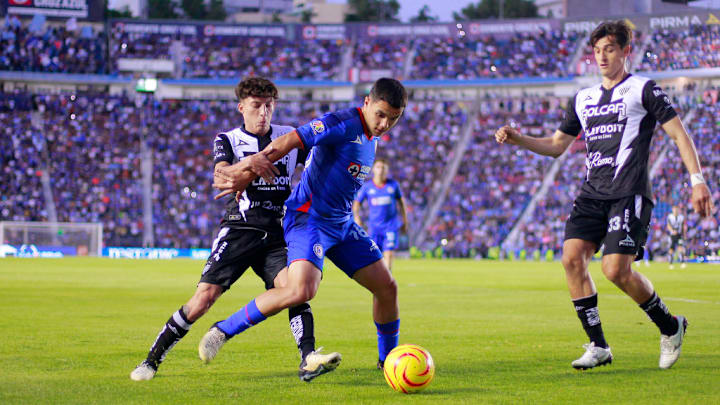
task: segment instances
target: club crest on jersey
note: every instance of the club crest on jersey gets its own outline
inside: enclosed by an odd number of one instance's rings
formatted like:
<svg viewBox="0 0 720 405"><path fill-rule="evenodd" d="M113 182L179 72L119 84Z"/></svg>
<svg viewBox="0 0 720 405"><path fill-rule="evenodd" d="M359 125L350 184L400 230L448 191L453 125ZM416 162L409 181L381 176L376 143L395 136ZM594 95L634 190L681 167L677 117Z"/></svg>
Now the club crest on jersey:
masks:
<svg viewBox="0 0 720 405"><path fill-rule="evenodd" d="M348 173L354 178L364 181L371 170L371 166L361 165L358 163L351 162L347 169Z"/></svg>
<svg viewBox="0 0 720 405"><path fill-rule="evenodd" d="M318 135L323 133L324 131L325 133L325 127L323 122L319 120L315 120L310 123L310 126L314 134Z"/></svg>
<svg viewBox="0 0 720 405"><path fill-rule="evenodd" d="M318 243L315 243L313 247L313 251L316 256L318 259L322 259L324 251L322 245Z"/></svg>

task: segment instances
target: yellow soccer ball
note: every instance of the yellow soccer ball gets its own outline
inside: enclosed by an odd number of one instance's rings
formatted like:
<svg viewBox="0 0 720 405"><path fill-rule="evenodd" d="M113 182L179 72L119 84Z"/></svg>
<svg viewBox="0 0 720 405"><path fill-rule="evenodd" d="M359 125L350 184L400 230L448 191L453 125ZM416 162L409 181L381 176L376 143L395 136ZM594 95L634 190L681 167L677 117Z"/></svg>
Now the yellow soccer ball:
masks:
<svg viewBox="0 0 720 405"><path fill-rule="evenodd" d="M433 360L429 352L418 345L412 344L404 344L396 347L388 354L384 362L384 373L385 379L389 386L396 391L407 394L417 392L426 388L430 383L434 377L435 367Z"/></svg>

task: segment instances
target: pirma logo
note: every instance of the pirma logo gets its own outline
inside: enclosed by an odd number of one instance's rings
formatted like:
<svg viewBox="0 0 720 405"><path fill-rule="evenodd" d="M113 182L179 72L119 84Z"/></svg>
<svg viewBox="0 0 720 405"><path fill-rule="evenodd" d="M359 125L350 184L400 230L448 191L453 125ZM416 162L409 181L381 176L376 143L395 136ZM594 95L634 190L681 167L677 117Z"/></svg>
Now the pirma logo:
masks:
<svg viewBox="0 0 720 405"><path fill-rule="evenodd" d="M319 120L315 120L310 123L310 125L312 130L314 134L318 135L324 132L325 132L325 127L323 122Z"/></svg>
<svg viewBox="0 0 720 405"><path fill-rule="evenodd" d="M323 257L323 248L321 244L317 243L315 245L314 243L313 250L314 254L320 259L324 258Z"/></svg>
<svg viewBox="0 0 720 405"><path fill-rule="evenodd" d="M619 242L619 246L630 247L635 247L635 243L633 239L628 235L627 234L626 238L620 241Z"/></svg>

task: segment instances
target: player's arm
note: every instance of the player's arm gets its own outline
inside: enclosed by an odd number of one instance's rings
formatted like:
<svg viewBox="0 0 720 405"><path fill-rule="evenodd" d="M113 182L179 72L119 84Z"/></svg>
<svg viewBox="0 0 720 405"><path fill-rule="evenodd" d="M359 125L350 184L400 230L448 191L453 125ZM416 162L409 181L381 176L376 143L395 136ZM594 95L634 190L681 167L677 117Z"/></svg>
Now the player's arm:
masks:
<svg viewBox="0 0 720 405"><path fill-rule="evenodd" d="M361 205L359 201L355 200L352 205L352 210L354 218L355 223L362 227L363 226L360 214L360 207Z"/></svg>
<svg viewBox="0 0 720 405"><path fill-rule="evenodd" d="M504 126L496 131L495 136L497 143L501 144L506 143L519 146L541 155L550 156L555 158L560 156L575 141L575 136L565 133L560 130L556 130L553 136L539 138L523 135L516 129L509 126Z"/></svg>
<svg viewBox="0 0 720 405"><path fill-rule="evenodd" d="M212 184L222 192L214 197L218 199L230 193L244 191L251 182L260 175L255 170L261 171L259 168L267 168L272 167L271 171L274 175L270 175L265 179L272 181L273 177L279 172L273 163L288 154L292 149L299 148L303 148L304 146L296 131L292 131L274 140L262 151L248 157L233 165L220 167L216 169L217 176L222 181Z"/></svg>
<svg viewBox="0 0 720 405"><path fill-rule="evenodd" d="M405 201L403 197L400 197L397 201L398 207L398 211L401 216L403 222L401 227L401 231L407 234L408 230L408 224L406 206Z"/></svg>
<svg viewBox="0 0 720 405"><path fill-rule="evenodd" d="M667 217L666 220L666 230L672 235L674 232L673 228L671 226L670 222Z"/></svg>
<svg viewBox="0 0 720 405"><path fill-rule="evenodd" d="M662 127L671 139L674 141L678 148L683 162L691 177L692 191L691 200L694 211L704 217L711 215L714 206L709 188L705 182L701 169L699 158L693 141L685 129L679 117L675 117L664 123Z"/></svg>

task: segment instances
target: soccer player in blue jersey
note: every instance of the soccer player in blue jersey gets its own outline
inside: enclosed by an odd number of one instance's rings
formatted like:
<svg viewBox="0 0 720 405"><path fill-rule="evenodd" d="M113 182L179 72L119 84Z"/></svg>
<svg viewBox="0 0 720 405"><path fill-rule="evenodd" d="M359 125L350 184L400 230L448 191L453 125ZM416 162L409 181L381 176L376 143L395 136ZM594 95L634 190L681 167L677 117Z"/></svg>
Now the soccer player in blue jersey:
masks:
<svg viewBox="0 0 720 405"><path fill-rule="evenodd" d="M388 178L388 172L389 166L387 160L378 157L372 167L373 178L371 182L365 182L358 193L357 199L353 203L353 212L356 223L362 228L363 224L360 215L360 208L363 201L368 200L369 206L369 213L368 228L370 236L377 244L383 253L383 258L388 268L392 271L393 252L396 247L399 231L407 232L407 217L404 200L398 182Z"/></svg>
<svg viewBox="0 0 720 405"><path fill-rule="evenodd" d="M361 108L353 108L330 113L274 140L268 147L268 152L251 156L260 165L279 160L296 147L310 151L301 180L285 204L286 213L282 221L288 249L287 281L285 286L272 289L260 295L227 319L216 323L202 339L199 348L199 355L206 362L212 360L225 342L232 337L286 308L312 300L318 290L325 256L350 277L373 294L373 317L376 325L379 357L378 366L381 367L389 351L397 345L400 325L396 282L384 262L379 248L366 232L353 221L352 204L374 161L378 138L397 124L407 103L407 93L399 81L387 78L376 81ZM237 164L218 169L222 177L213 185L222 191L217 197L244 190L257 175Z"/></svg>

